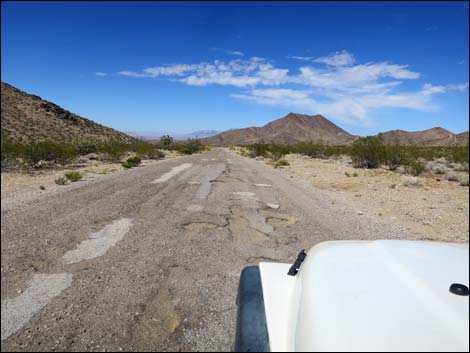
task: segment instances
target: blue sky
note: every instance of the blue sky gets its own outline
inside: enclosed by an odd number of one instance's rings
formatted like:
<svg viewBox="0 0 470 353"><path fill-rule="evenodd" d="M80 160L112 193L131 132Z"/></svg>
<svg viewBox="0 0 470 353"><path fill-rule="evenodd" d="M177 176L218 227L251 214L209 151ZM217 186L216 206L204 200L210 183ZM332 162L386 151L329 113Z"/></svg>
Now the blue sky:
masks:
<svg viewBox="0 0 470 353"><path fill-rule="evenodd" d="M164 131L187 132L205 129L223 130L263 124L291 112L323 115L352 133L364 135L392 129L420 130L439 125L455 132L468 131L469 23L468 2L258 2L173 2L2 2L1 72L3 81L54 102L80 115L123 131L156 132Z"/></svg>

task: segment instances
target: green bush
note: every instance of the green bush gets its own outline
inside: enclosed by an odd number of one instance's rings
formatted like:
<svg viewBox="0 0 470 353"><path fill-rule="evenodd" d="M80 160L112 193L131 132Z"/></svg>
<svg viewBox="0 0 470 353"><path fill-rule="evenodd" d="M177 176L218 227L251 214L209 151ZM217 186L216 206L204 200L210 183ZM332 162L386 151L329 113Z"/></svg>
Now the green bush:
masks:
<svg viewBox="0 0 470 353"><path fill-rule="evenodd" d="M257 156L267 157L267 152L270 151L270 146L271 148L275 145L270 145L262 143L256 143L258 144L253 144L249 146L248 145L249 152L249 156L252 158L259 157Z"/></svg>
<svg viewBox="0 0 470 353"><path fill-rule="evenodd" d="M68 178L67 180L67 178L62 176L63 177L60 177L56 179L55 178L55 183L58 185L66 185L67 183Z"/></svg>
<svg viewBox="0 0 470 353"><path fill-rule="evenodd" d="M69 171L64 173L65 177L72 182L75 182L81 180L83 176L82 175L80 172L76 171Z"/></svg>
<svg viewBox="0 0 470 353"><path fill-rule="evenodd" d="M139 166L141 162L141 159L138 157L130 157L132 158L128 158L126 162L122 164L123 167L127 169Z"/></svg>
<svg viewBox="0 0 470 353"><path fill-rule="evenodd" d="M202 144L199 139L187 139L189 140L185 142L181 142L175 145L175 149L181 153L186 154L191 154L200 152L205 148Z"/></svg>
<svg viewBox="0 0 470 353"><path fill-rule="evenodd" d="M406 165L405 166L405 171L409 174L416 176L418 176L425 171L425 164L422 162L418 160L408 160Z"/></svg>
<svg viewBox="0 0 470 353"><path fill-rule="evenodd" d="M385 149L384 163L386 164L391 171L396 170L399 166L403 164L406 158L405 150L404 150L402 146L386 146Z"/></svg>
<svg viewBox="0 0 470 353"><path fill-rule="evenodd" d="M281 160L277 160L273 165L274 168L277 168L281 166L289 166L290 164L287 160L283 159L279 159Z"/></svg>
<svg viewBox="0 0 470 353"><path fill-rule="evenodd" d="M76 146L76 150L79 155L86 155L92 153L96 153L98 150L98 144L97 142L87 141L81 141L83 142L79 142Z"/></svg>
<svg viewBox="0 0 470 353"><path fill-rule="evenodd" d="M378 137L374 136L367 136L369 137L360 138L353 143L352 146L351 157L355 166L365 168L376 168L380 166L384 162L385 158L385 147L382 142Z"/></svg>

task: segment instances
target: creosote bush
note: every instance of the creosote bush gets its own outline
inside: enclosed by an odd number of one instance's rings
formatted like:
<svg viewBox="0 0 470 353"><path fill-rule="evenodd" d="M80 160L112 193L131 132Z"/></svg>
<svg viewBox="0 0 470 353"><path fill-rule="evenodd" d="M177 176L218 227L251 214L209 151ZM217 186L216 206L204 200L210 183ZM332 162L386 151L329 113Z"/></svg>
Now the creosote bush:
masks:
<svg viewBox="0 0 470 353"><path fill-rule="evenodd" d="M62 176L55 179L55 183L58 185L65 185L67 184L67 180L68 180L66 177Z"/></svg>
<svg viewBox="0 0 470 353"><path fill-rule="evenodd" d="M277 168L283 166L289 166L290 164L287 160L283 159L279 159L281 160L277 160L273 165L274 168Z"/></svg>
<svg viewBox="0 0 470 353"><path fill-rule="evenodd" d="M81 180L83 176L80 172L76 171L69 171L64 173L65 177L72 182L75 182Z"/></svg>
<svg viewBox="0 0 470 353"><path fill-rule="evenodd" d="M386 153L385 147L379 137L373 136L366 136L368 137L360 138L355 141L352 145L351 155L353 162L356 167L369 168L378 168L385 160Z"/></svg>
<svg viewBox="0 0 470 353"><path fill-rule="evenodd" d="M127 159L126 162L123 163L122 166L127 169L139 166L141 162L141 159L138 157L131 157Z"/></svg>

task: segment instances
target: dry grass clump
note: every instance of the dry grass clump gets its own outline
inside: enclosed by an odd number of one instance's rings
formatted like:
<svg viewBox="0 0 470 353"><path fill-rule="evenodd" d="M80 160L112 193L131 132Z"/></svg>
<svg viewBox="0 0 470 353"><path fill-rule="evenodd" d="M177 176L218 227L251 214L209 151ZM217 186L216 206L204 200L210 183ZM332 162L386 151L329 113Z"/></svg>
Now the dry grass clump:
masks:
<svg viewBox="0 0 470 353"><path fill-rule="evenodd" d="M418 178L410 177L411 178L407 178L403 181L402 185L406 187L414 187L416 188L421 187L423 186L423 182Z"/></svg>

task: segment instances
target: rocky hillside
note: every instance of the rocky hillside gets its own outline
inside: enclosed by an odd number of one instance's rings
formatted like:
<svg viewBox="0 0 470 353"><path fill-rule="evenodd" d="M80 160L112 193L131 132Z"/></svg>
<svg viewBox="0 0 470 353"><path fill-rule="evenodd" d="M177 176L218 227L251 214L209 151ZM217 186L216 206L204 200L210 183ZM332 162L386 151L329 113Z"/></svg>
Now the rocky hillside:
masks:
<svg viewBox="0 0 470 353"><path fill-rule="evenodd" d="M1 86L1 129L13 142L24 143L33 143L42 141L59 142L70 142L88 139L101 140L115 140L123 142L130 142L133 138L125 134L72 113L64 109L53 103L44 100L37 96L26 93L2 81Z"/></svg>
<svg viewBox="0 0 470 353"><path fill-rule="evenodd" d="M394 130L382 133L382 137L385 144L390 145L396 144L401 145L435 146L440 146L465 145L468 140L468 132L462 133L457 135L447 130L440 127L435 127L427 130L410 132L411 131L398 130Z"/></svg>
<svg viewBox="0 0 470 353"><path fill-rule="evenodd" d="M262 127L252 127L226 131L203 140L205 144L223 146L250 144L255 143L272 143L293 144L305 141L321 141L328 144L338 145L351 143L356 137L350 134L327 119L320 115L309 116L309 115L290 113L284 117L271 122Z"/></svg>
<svg viewBox="0 0 470 353"><path fill-rule="evenodd" d="M463 146L468 146L469 144L469 131L465 131L467 132L463 132L456 135L457 144Z"/></svg>
<svg viewBox="0 0 470 353"><path fill-rule="evenodd" d="M290 113L284 117L271 122L262 127L252 127L240 129L229 130L203 140L203 142L209 145L219 146L246 145L256 143L268 143L291 144L308 141L319 142L334 145L343 145L351 143L359 137L353 135L342 129L321 115L310 116L301 114ZM392 130L381 134L385 145L391 145L395 144L402 145L433 146L451 146L455 145L462 146L468 145L469 131L458 134L455 134L447 130L440 127L435 127L427 130L413 132L401 130Z"/></svg>

